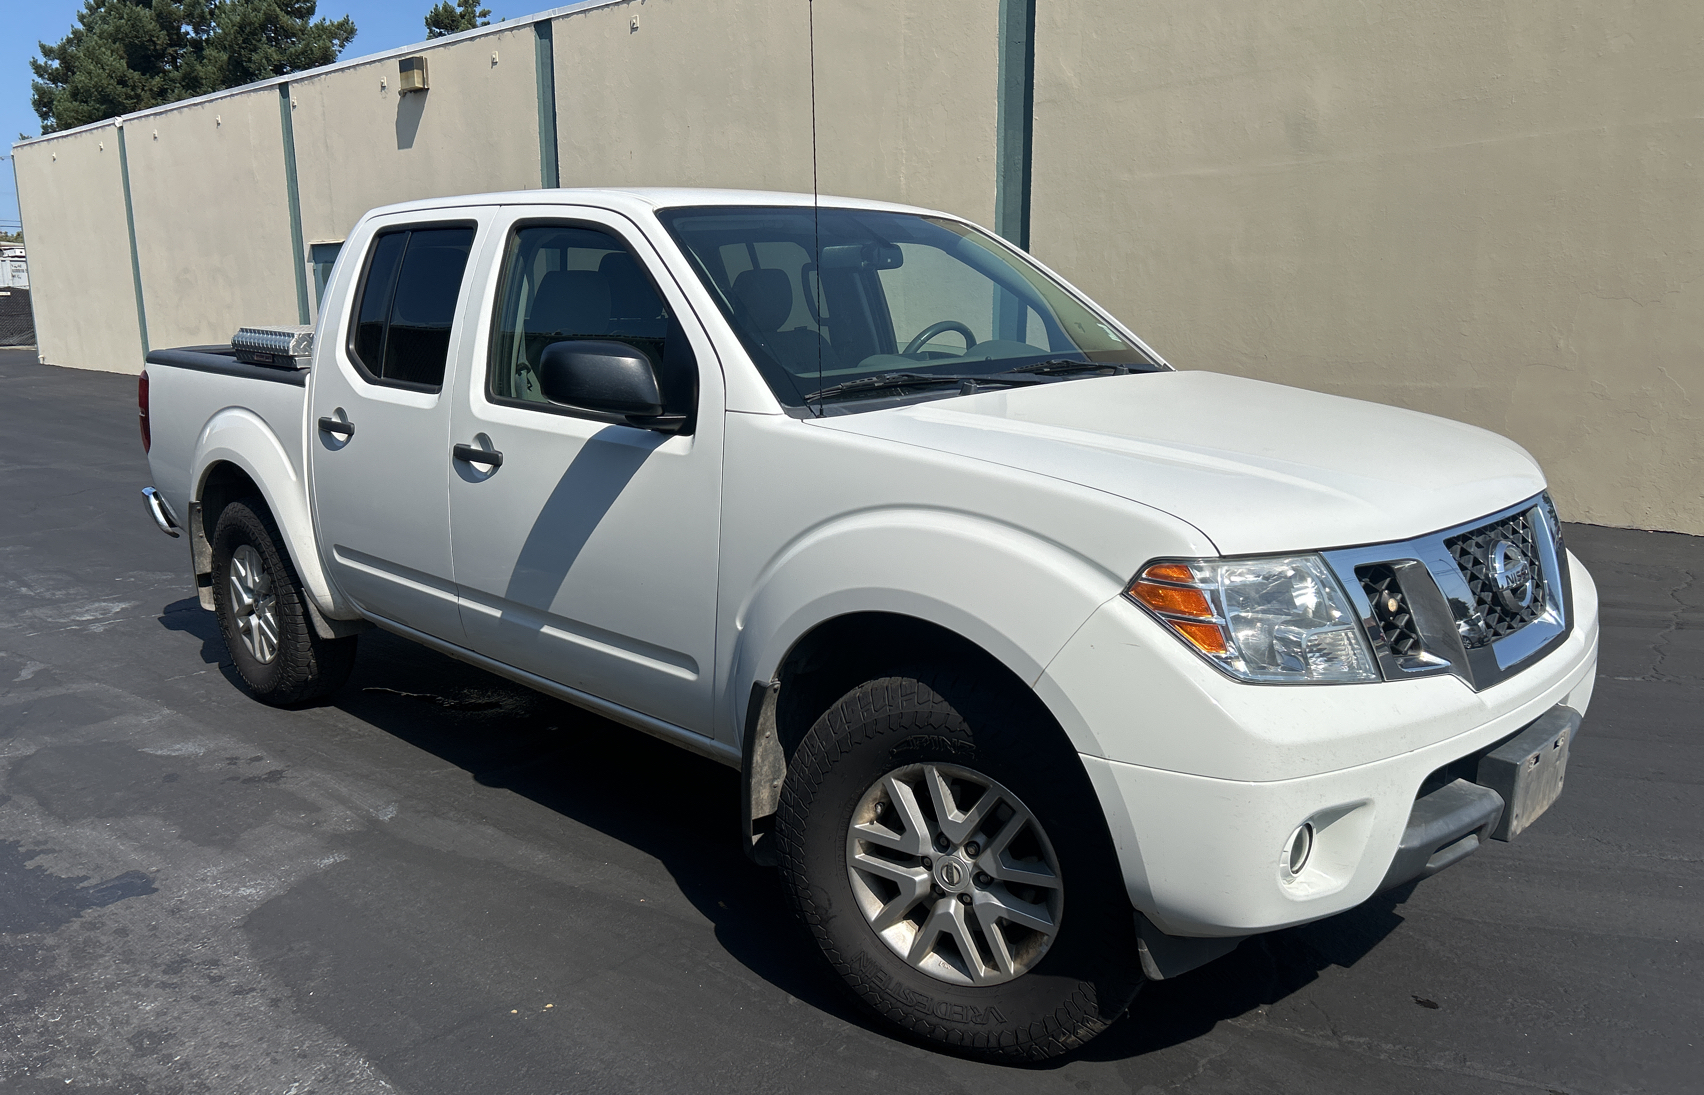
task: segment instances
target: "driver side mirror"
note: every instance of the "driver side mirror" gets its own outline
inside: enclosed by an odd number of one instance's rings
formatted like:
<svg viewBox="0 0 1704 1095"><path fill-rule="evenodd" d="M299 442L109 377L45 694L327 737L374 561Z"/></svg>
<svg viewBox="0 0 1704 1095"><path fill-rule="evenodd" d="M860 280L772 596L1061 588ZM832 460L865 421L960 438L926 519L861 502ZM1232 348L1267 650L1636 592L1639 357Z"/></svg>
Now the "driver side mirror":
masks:
<svg viewBox="0 0 1704 1095"><path fill-rule="evenodd" d="M643 352L625 343L600 340L566 340L549 344L541 355L538 374L541 391L549 401L584 418L673 433L685 422L686 416L665 414L661 387L652 362Z"/></svg>

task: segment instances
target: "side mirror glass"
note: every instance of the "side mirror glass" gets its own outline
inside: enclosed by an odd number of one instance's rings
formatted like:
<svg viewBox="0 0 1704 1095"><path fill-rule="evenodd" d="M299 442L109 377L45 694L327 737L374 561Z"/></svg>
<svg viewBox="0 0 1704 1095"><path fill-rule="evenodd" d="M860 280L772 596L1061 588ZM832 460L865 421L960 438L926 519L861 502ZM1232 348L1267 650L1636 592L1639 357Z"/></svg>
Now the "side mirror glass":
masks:
<svg viewBox="0 0 1704 1095"><path fill-rule="evenodd" d="M668 431L678 429L685 416L664 414L664 400L654 366L646 354L626 343L600 340L566 340L549 344L541 355L538 374L541 391L549 401L593 419Z"/></svg>

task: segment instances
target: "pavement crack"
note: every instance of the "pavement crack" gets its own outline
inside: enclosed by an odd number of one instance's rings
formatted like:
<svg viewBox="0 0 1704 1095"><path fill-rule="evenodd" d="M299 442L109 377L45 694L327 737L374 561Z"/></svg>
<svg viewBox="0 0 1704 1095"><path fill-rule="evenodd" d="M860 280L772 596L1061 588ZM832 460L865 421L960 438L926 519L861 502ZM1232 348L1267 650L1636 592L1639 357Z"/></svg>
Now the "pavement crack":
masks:
<svg viewBox="0 0 1704 1095"><path fill-rule="evenodd" d="M1683 596L1697 582L1693 571L1681 569L1684 580L1680 585L1670 590L1669 595L1674 602L1674 609L1665 628L1656 636L1651 648L1656 657L1651 670L1652 679L1671 682L1681 680L1663 673L1663 666L1668 657L1668 649L1671 638L1682 626L1683 617L1689 609Z"/></svg>

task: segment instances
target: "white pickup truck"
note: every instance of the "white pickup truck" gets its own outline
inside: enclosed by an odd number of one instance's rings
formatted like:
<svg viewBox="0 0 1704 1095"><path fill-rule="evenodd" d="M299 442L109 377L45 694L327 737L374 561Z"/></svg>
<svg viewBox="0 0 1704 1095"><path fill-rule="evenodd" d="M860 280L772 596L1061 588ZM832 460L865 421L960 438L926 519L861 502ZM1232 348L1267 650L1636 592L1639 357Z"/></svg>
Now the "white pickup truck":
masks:
<svg viewBox="0 0 1704 1095"><path fill-rule="evenodd" d="M781 868L792 900L832 965L869 1007L919 1036L999 1059L1039 1059L1082 1044L1122 1013L1143 980L1180 975L1254 934L1333 915L1519 833L1555 799L1593 686L1598 634L1596 588L1563 539L1540 469L1521 447L1483 430L1418 413L1169 365L1117 319L1028 256L956 216L868 201L753 192L565 189L421 201L372 211L352 231L326 288L318 328L243 329L231 346L152 351L139 388L154 487L143 493L162 530L187 537L202 604L217 614L236 669L259 701L295 704L337 689L349 673L359 630L376 625L741 769L748 852Z"/></svg>

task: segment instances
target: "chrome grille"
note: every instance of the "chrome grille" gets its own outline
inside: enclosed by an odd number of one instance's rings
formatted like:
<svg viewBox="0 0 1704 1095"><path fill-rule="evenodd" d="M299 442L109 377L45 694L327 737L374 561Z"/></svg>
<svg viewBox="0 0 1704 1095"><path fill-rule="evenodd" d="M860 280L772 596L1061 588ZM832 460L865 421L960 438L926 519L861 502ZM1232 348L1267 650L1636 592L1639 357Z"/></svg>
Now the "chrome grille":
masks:
<svg viewBox="0 0 1704 1095"><path fill-rule="evenodd" d="M1424 646L1421 635L1406 596L1400 585L1394 568L1386 564L1358 567L1356 573L1367 596L1383 636L1394 656L1405 657L1422 653Z"/></svg>
<svg viewBox="0 0 1704 1095"><path fill-rule="evenodd" d="M1446 529L1405 540L1333 549L1322 554L1348 592L1386 680L1399 680L1448 672L1478 692L1510 678L1566 640L1571 630L1572 603L1569 575L1548 496L1536 495L1522 503Z"/></svg>
<svg viewBox="0 0 1704 1095"><path fill-rule="evenodd" d="M1493 642L1517 631L1545 614L1547 580L1530 520L1531 509L1445 540L1445 546L1458 566L1472 596L1470 626L1464 636L1472 644ZM1525 570L1517 574L1515 568L1524 566Z"/></svg>

